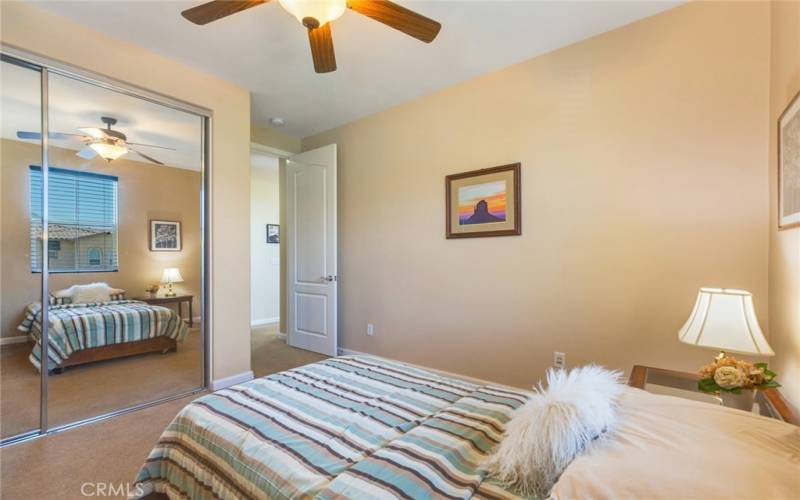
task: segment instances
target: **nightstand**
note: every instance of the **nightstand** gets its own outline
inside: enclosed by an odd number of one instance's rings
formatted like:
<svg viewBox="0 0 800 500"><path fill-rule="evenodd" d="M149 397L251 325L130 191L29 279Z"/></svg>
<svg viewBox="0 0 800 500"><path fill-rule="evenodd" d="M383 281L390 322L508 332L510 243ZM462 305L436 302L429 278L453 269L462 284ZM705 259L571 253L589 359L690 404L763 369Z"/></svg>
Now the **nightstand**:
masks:
<svg viewBox="0 0 800 500"><path fill-rule="evenodd" d="M179 316L182 314L182 305L184 302L188 304L188 317L186 320L190 328L193 327L193 295L177 295L169 297L165 296L161 297L155 297L137 298L133 299L155 305L162 305L175 304Z"/></svg>
<svg viewBox="0 0 800 500"><path fill-rule="evenodd" d="M651 367L639 365L635 365L629 378L628 385L654 393L680 397L717 404L721 404L719 399L713 395L698 390L697 382L700 378L700 374ZM777 389L764 389L757 391L753 411L767 417L776 419L800 426L800 418Z"/></svg>

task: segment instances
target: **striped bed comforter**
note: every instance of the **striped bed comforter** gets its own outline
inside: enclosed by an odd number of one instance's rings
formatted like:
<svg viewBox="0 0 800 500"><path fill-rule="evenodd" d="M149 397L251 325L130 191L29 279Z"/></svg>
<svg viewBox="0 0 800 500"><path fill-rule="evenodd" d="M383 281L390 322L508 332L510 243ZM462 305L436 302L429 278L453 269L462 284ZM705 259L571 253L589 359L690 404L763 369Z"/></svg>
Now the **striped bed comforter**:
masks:
<svg viewBox="0 0 800 500"><path fill-rule="evenodd" d="M529 392L488 385L482 386L442 376L383 359L364 356L346 356L331 359L261 378L204 396L187 405L167 427L136 478L141 498L154 492L167 494L171 498L315 498L322 499L347 498L449 498L468 499L515 498L512 494L487 479L482 464L499 441L512 412L529 398Z"/></svg>
<svg viewBox="0 0 800 500"><path fill-rule="evenodd" d="M101 303L50 305L48 309L48 346L49 366L53 367L61 363L76 351L113 344L120 344L164 336L180 341L186 336L188 330L186 325L176 313L170 309L133 300L121 300ZM18 329L31 335L36 343L29 357L30 362L40 370L41 350L41 303L36 303L28 306L25 317Z"/></svg>

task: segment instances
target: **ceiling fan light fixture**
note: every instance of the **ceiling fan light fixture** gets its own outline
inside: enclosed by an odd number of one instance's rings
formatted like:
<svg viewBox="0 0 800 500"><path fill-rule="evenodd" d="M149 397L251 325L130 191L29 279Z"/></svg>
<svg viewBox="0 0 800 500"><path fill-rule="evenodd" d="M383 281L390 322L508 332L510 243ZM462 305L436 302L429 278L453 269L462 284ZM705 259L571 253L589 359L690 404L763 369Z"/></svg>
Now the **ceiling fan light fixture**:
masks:
<svg viewBox="0 0 800 500"><path fill-rule="evenodd" d="M318 28L342 16L347 8L347 4L346 0L279 0L280 5L289 13L295 17L299 22L308 28Z"/></svg>
<svg viewBox="0 0 800 500"><path fill-rule="evenodd" d="M99 141L93 142L88 146L92 149L100 156L108 162L115 160L128 153L128 148L124 143L120 144L112 140L107 141Z"/></svg>

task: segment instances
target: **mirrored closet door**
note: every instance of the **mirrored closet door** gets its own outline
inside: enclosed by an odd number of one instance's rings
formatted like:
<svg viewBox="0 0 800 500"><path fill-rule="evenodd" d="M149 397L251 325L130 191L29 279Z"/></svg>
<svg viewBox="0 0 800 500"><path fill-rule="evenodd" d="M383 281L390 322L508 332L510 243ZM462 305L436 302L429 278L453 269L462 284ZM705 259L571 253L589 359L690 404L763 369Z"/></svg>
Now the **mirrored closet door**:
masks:
<svg viewBox="0 0 800 500"><path fill-rule="evenodd" d="M205 385L204 262L203 212L207 118L128 90L60 71L30 69L7 61L14 71L3 72L2 258L3 393L3 439L30 431L55 429L201 389ZM33 94L42 87L45 120L27 116L36 113L34 95L9 95L16 88ZM22 79L30 71L29 84L6 85L6 77ZM5 106L6 100L26 102L26 107ZM41 130L50 130L43 142Z"/></svg>
<svg viewBox="0 0 800 500"><path fill-rule="evenodd" d="M37 369L30 363L31 341L37 329L33 327L33 320L41 317L42 273L31 272L30 257L42 245L43 205L41 197L31 197L29 193L31 189L41 193L43 188L41 176L29 177L29 168L42 166L41 123L42 113L40 68L3 57L0 72L2 94L0 104L2 135L0 139L0 394L0 438L4 439L37 431L40 426L41 378Z"/></svg>

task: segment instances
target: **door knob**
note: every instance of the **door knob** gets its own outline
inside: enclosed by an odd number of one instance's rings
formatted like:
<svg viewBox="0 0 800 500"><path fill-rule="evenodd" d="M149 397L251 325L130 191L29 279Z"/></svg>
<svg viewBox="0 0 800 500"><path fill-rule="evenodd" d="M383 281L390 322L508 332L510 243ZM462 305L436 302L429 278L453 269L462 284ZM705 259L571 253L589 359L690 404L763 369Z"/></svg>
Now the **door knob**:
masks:
<svg viewBox="0 0 800 500"><path fill-rule="evenodd" d="M333 282L337 281L337 276L333 275L328 275L324 277L321 279L327 282Z"/></svg>

